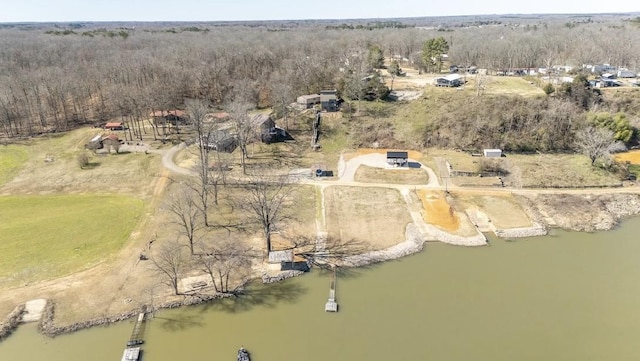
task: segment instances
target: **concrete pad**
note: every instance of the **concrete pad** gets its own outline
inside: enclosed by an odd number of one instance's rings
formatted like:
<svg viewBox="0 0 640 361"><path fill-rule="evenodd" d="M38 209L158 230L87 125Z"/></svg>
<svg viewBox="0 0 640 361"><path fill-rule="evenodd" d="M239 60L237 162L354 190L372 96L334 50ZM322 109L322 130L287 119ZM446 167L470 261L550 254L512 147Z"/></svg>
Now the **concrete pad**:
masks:
<svg viewBox="0 0 640 361"><path fill-rule="evenodd" d="M40 320L43 312L46 305L47 301L46 299L35 299L37 300L32 300L25 303L25 312L22 318L22 322L35 322Z"/></svg>

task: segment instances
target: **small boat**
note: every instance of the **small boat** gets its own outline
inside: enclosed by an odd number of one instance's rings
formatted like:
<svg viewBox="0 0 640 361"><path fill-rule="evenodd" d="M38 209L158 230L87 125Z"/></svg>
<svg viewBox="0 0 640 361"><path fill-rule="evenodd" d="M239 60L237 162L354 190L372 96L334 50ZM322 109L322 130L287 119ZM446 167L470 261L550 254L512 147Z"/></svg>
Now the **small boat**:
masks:
<svg viewBox="0 0 640 361"><path fill-rule="evenodd" d="M237 357L237 361L250 361L250 359L248 351L243 347L241 347L238 351Z"/></svg>

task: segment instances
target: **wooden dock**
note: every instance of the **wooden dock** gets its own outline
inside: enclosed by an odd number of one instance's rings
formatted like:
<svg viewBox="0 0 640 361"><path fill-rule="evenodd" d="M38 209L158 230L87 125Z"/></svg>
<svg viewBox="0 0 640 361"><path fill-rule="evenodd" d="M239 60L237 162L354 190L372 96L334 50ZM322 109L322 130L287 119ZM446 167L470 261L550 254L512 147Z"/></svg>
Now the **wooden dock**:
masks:
<svg viewBox="0 0 640 361"><path fill-rule="evenodd" d="M327 302L325 305L325 312L338 312L338 304L337 304L335 295L336 293L336 277L337 271L335 265L334 267L334 272L331 281L330 286L329 297Z"/></svg>
<svg viewBox="0 0 640 361"><path fill-rule="evenodd" d="M143 338L145 322L145 312L139 314L135 325L126 347L123 354L121 361L139 361L142 351L140 345L144 343Z"/></svg>
<svg viewBox="0 0 640 361"><path fill-rule="evenodd" d="M128 345L135 345L143 343L143 338L142 336L144 332L145 318L145 313L139 313L139 315L131 335Z"/></svg>

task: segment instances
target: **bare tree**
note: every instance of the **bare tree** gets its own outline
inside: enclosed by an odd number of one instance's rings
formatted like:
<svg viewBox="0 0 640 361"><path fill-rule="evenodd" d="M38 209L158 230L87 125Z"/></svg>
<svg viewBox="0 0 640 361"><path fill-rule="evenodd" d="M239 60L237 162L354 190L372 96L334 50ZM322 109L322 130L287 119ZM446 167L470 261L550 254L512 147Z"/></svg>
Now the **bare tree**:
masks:
<svg viewBox="0 0 640 361"><path fill-rule="evenodd" d="M287 218L285 210L291 190L286 176L269 175L266 171L260 171L260 173L250 176L249 180L244 186L245 191L241 197L237 200L239 208L243 209L251 220L261 225L265 239L267 253L271 251L271 236L276 224Z"/></svg>
<svg viewBox="0 0 640 361"><path fill-rule="evenodd" d="M165 208L174 215L174 223L180 226L181 234L187 238L190 252L193 256L194 252L194 246L196 234L202 227L201 219L200 217L202 210L196 199L193 188L182 185L178 190L171 194Z"/></svg>
<svg viewBox="0 0 640 361"><path fill-rule="evenodd" d="M577 133L576 144L583 154L584 154L590 158L592 167L594 165L596 160L600 158L610 158L611 153L625 150L626 148L622 142L615 140L613 132L607 129L590 126Z"/></svg>
<svg viewBox="0 0 640 361"><path fill-rule="evenodd" d="M163 280L163 283L172 288L176 296L179 295L178 282L183 272L187 262L187 259L182 251L183 247L177 241L162 245L157 253L154 254L151 258L153 271L161 276Z"/></svg>
<svg viewBox="0 0 640 361"><path fill-rule="evenodd" d="M320 267L337 265L345 263L345 259L357 255L361 255L368 251L368 245L362 241L354 239L344 240L337 238L322 238L300 237L293 240L294 248L294 254L305 259L310 263Z"/></svg>
<svg viewBox="0 0 640 361"><path fill-rule="evenodd" d="M199 154L198 165L198 184L195 190L199 196L200 206L205 225L209 226L208 212L209 208L209 197L210 193L209 186L209 143L211 138L212 128L205 123L205 119L207 111L207 106L204 101L196 100L187 100L186 104L191 123L196 133Z"/></svg>
<svg viewBox="0 0 640 361"><path fill-rule="evenodd" d="M248 156L248 145L255 139L255 130L248 112L250 108L249 104L245 102L234 102L229 105L229 110L238 145L241 151L241 165L245 173L246 171L245 163Z"/></svg>
<svg viewBox="0 0 640 361"><path fill-rule="evenodd" d="M234 239L227 239L209 247L203 247L203 252L199 259L199 263L203 271L209 275L216 292L225 293L233 293L249 279L251 272L251 259L253 255L253 250ZM230 288L230 278L234 286Z"/></svg>

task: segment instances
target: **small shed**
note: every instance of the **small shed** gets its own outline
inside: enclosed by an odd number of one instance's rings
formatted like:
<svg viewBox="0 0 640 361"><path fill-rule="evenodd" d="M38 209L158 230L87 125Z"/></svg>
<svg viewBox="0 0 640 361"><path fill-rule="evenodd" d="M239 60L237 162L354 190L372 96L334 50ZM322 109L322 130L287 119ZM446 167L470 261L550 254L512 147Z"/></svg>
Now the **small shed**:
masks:
<svg viewBox="0 0 640 361"><path fill-rule="evenodd" d="M281 264L284 262L293 262L293 249L288 249L286 250L270 251L268 257L268 262L270 263L274 263Z"/></svg>
<svg viewBox="0 0 640 361"><path fill-rule="evenodd" d="M94 150L101 149L103 148L103 144L102 139L103 141L103 135L99 134L95 136L85 145L86 150L87 149Z"/></svg>
<svg viewBox="0 0 640 361"><path fill-rule="evenodd" d="M307 109L308 109L321 102L321 96L318 94L311 94L309 95L302 95L298 97L297 98L297 103L303 106Z"/></svg>
<svg viewBox="0 0 640 361"><path fill-rule="evenodd" d="M124 130L124 127L122 122L109 122L105 124L104 129L107 130L115 131L116 130Z"/></svg>
<svg viewBox="0 0 640 361"><path fill-rule="evenodd" d="M322 109L328 112L334 112L339 110L339 104L337 94L337 90L333 89L331 90L322 90L320 93L320 101Z"/></svg>
<svg viewBox="0 0 640 361"><path fill-rule="evenodd" d="M386 160L389 165L397 167L404 167L408 166L408 152L404 151L388 151L387 154Z"/></svg>
<svg viewBox="0 0 640 361"><path fill-rule="evenodd" d="M483 151L484 157L489 158L500 158L502 155L502 150L500 149L484 149Z"/></svg>
<svg viewBox="0 0 640 361"><path fill-rule="evenodd" d="M633 71L626 69L619 69L617 73L617 77L620 78L632 78L636 77L636 73Z"/></svg>

